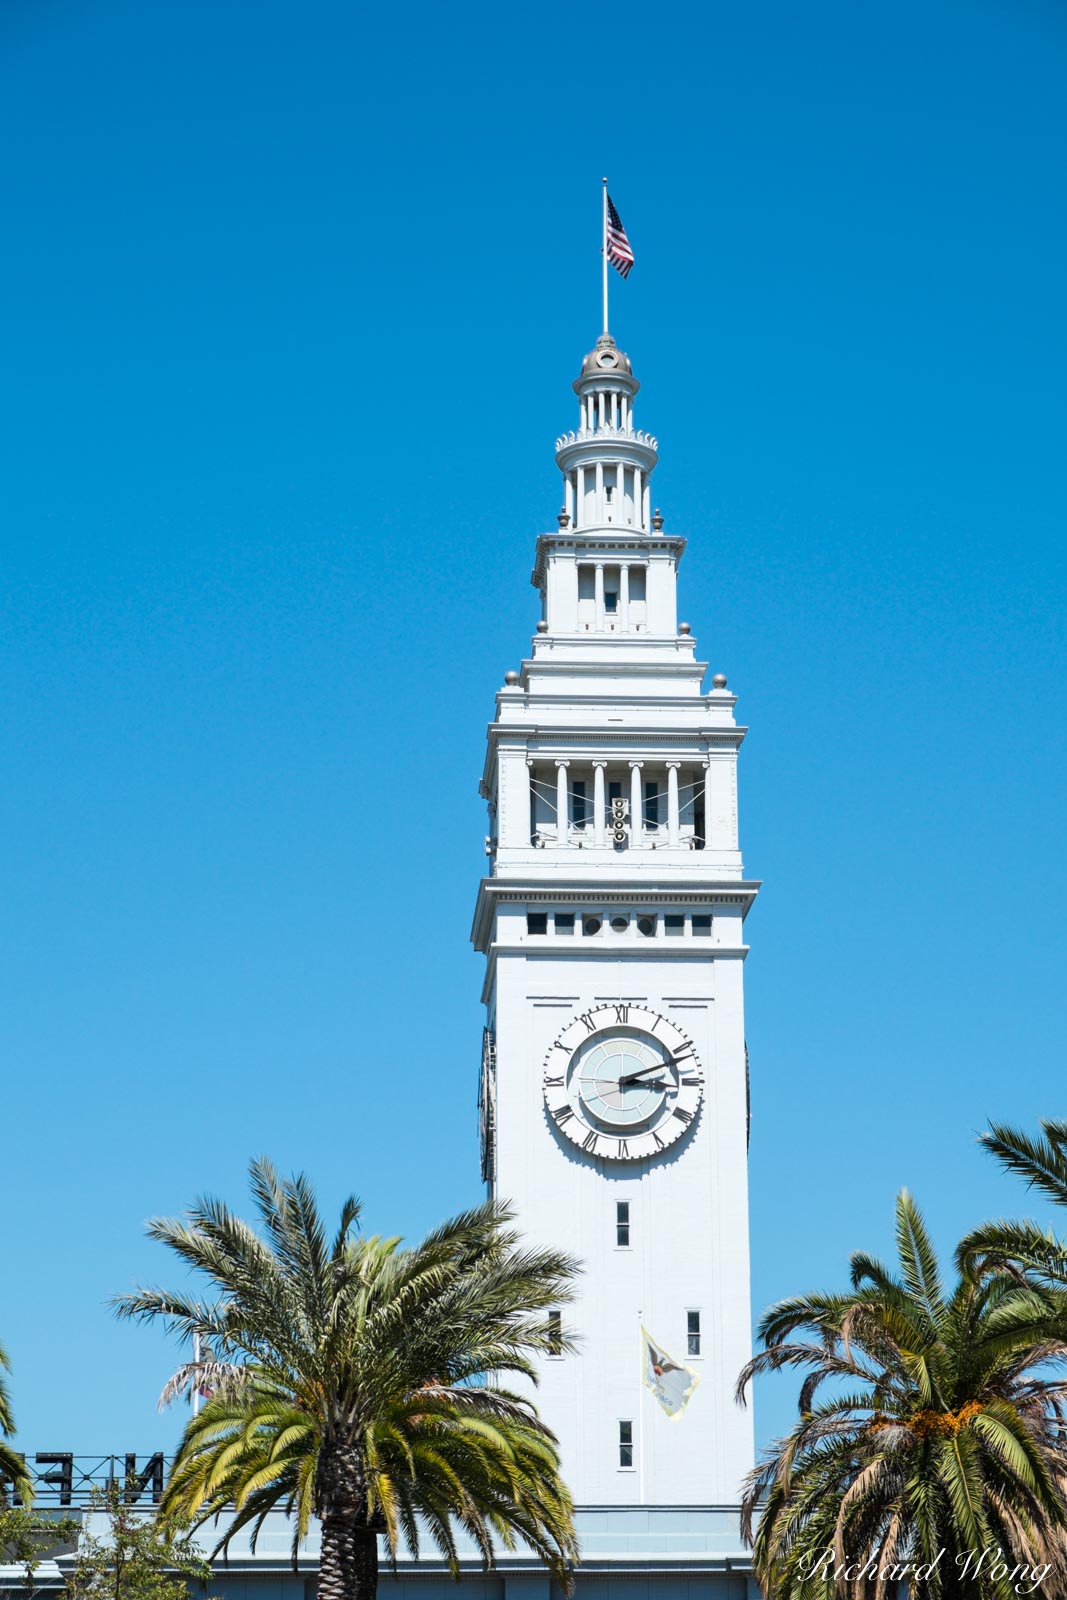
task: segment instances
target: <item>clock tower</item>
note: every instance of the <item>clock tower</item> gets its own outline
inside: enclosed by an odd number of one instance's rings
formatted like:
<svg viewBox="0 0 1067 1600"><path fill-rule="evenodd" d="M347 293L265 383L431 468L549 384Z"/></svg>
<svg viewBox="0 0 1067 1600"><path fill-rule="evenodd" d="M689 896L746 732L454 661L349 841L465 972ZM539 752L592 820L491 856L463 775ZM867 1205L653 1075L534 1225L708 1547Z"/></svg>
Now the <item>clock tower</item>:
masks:
<svg viewBox="0 0 1067 1600"><path fill-rule="evenodd" d="M747 1182L748 1081L743 1012L744 920L759 886L743 877L737 825L736 757L744 735L724 675L708 687L688 623L677 621L676 583L685 543L651 507L658 441L635 425L636 381L628 358L606 332L584 360L576 382L579 426L556 441L564 498L556 529L539 535L532 577L541 608L529 655L498 692L481 789L489 810L489 872L480 885L472 938L486 960L481 1106L483 1176L492 1194L511 1201L530 1241L567 1247L584 1263L576 1301L561 1314L579 1349L541 1360L538 1408L561 1441L564 1473L579 1507L724 1507L734 1505L753 1457L751 1416L732 1399L737 1375L750 1354Z"/></svg>

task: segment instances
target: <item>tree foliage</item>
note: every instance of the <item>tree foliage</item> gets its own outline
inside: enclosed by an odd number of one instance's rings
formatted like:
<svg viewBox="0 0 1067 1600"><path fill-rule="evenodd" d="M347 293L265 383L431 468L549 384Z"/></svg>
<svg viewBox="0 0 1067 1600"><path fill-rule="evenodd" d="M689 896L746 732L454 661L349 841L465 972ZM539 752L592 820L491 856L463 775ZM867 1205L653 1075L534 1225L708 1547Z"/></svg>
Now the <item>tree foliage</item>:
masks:
<svg viewBox="0 0 1067 1600"><path fill-rule="evenodd" d="M770 1308L758 1328L762 1349L741 1374L739 1394L757 1373L793 1368L804 1373L796 1427L768 1451L747 1482L742 1513L758 1580L770 1600L825 1600L832 1592L880 1597L891 1584L891 1566L909 1560L925 1570L910 1575L911 1593L935 1599L960 1594L1009 1600L1017 1591L993 1563L976 1574L966 1555L996 1546L1015 1564L1049 1568L1041 1590L1047 1598L1067 1594L1067 1462L1064 1421L1067 1404L1067 1302L1061 1292L1004 1276L965 1273L946 1291L922 1217L906 1190L897 1199L895 1272L863 1253L852 1256L850 1291L798 1296Z"/></svg>
<svg viewBox="0 0 1067 1600"><path fill-rule="evenodd" d="M8 1389L3 1374L10 1371L10 1364L5 1348L0 1344L0 1507L7 1504L6 1485L11 1484L15 1495L27 1507L33 1502L33 1483L23 1457L12 1449L5 1441L14 1434L15 1428Z"/></svg>
<svg viewBox="0 0 1067 1600"><path fill-rule="evenodd" d="M213 1198L199 1201L184 1220L156 1219L148 1232L212 1282L215 1299L147 1288L116 1303L122 1316L163 1320L185 1338L199 1338L202 1361L183 1365L167 1389L170 1394L207 1385L215 1392L187 1427L162 1505L167 1518L198 1525L235 1503L219 1547L247 1527L253 1542L267 1515L277 1507L293 1515L294 1557L314 1514L323 1523L319 1589L323 1600L353 1600L376 1589L379 1532L393 1557L402 1545L417 1552L420 1525L458 1573L460 1529L491 1566L496 1548L524 1540L566 1586L576 1550L570 1497L560 1475L556 1442L527 1397L500 1386L502 1374L536 1381L533 1356L557 1347L547 1313L571 1298L575 1263L565 1253L522 1248L506 1208L490 1203L451 1219L411 1248L396 1238L358 1237L359 1202L345 1201L336 1232L328 1239L310 1183L302 1176L285 1181L262 1159L250 1168L260 1233Z"/></svg>
<svg viewBox="0 0 1067 1600"><path fill-rule="evenodd" d="M128 1502L119 1484L113 1484L95 1495L89 1511L97 1514L83 1526L75 1559L65 1581L64 1600L188 1600L190 1582L205 1585L212 1569L192 1537L169 1529L155 1513L148 1513ZM102 1515L105 1524L102 1533L95 1531L94 1523Z"/></svg>

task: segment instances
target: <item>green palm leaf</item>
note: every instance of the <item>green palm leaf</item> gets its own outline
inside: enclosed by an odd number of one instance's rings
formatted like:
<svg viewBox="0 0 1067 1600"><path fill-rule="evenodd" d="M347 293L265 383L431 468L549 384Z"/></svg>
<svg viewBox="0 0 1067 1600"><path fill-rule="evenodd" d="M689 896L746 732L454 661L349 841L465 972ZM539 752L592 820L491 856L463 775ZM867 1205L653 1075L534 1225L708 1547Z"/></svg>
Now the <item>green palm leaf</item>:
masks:
<svg viewBox="0 0 1067 1600"><path fill-rule="evenodd" d="M1014 1273L999 1270L1023 1236L1011 1231L960 1247L961 1275L947 1297L923 1217L906 1191L897 1201L897 1265L892 1269L863 1253L851 1257L852 1292L798 1296L771 1308L760 1322L761 1347L740 1377L741 1390L758 1372L795 1368L803 1373L796 1426L765 1453L745 1485L742 1528L753 1549L755 1575L767 1600L832 1600L836 1595L883 1600L893 1586L885 1563L908 1560L925 1568L908 1586L921 1600L950 1600L964 1592L978 1600L1010 1600L1002 1574L962 1582L955 1558L988 1545L1000 1547L1011 1565L1052 1566L1041 1592L1058 1600L1067 1589L1067 1294L1049 1282L1030 1278L1016 1260ZM1027 1233L1031 1256L1048 1262ZM852 1573L835 1581L835 1565Z"/></svg>
<svg viewBox="0 0 1067 1600"><path fill-rule="evenodd" d="M164 1393L170 1398L210 1379L216 1391L187 1426L163 1499L163 1516L173 1523L199 1526L225 1512L228 1519L219 1549L245 1529L254 1543L267 1515L280 1506L294 1517L294 1557L314 1515L322 1523L321 1600L370 1600L376 1586L379 1535L393 1561L401 1547L416 1551L421 1526L458 1576L460 1529L490 1566L496 1549L524 1541L568 1592L577 1551L570 1498L561 1476L556 1442L529 1399L499 1386L508 1373L532 1379L537 1355L550 1346L546 1312L572 1299L576 1262L562 1253L522 1247L506 1207L490 1203L445 1222L412 1248L398 1240L358 1236L359 1202L346 1200L335 1233L329 1237L307 1178L282 1179L268 1160L257 1160L250 1169L258 1232L214 1199L199 1199L185 1219L154 1219L148 1231L210 1282L207 1297L143 1289L116 1302L118 1314L144 1321L160 1319L186 1340L196 1334L209 1355L180 1368Z"/></svg>
<svg viewBox="0 0 1067 1600"><path fill-rule="evenodd" d="M10 1363L5 1348L0 1344L0 1508L6 1504L4 1489L5 1484L11 1484L16 1497L27 1507L32 1504L34 1493L33 1479L26 1466L25 1459L3 1441L14 1433L15 1427L8 1389L3 1374L10 1371Z"/></svg>

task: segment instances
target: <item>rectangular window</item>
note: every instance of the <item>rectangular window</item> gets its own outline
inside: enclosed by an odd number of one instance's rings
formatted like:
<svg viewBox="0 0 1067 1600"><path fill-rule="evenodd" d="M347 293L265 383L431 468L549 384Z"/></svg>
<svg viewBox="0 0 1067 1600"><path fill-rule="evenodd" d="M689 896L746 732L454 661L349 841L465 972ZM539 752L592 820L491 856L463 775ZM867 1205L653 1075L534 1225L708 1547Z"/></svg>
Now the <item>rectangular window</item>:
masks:
<svg viewBox="0 0 1067 1600"><path fill-rule="evenodd" d="M657 782L644 782L644 806L643 810L644 826L649 827L657 827L659 818L659 786Z"/></svg>
<svg viewBox="0 0 1067 1600"><path fill-rule="evenodd" d="M572 786L572 795L573 821L576 826L582 825L586 822L588 815L586 787L585 781L575 781Z"/></svg>
<svg viewBox="0 0 1067 1600"><path fill-rule="evenodd" d="M712 925L712 919L710 914L694 914L692 918L692 929L694 936L710 936Z"/></svg>
<svg viewBox="0 0 1067 1600"><path fill-rule="evenodd" d="M609 780L607 785L609 806L611 801L623 798L622 785L621 781Z"/></svg>
<svg viewBox="0 0 1067 1600"><path fill-rule="evenodd" d="M642 566L631 566L629 570L629 594L631 601L644 602L646 598L646 569Z"/></svg>
<svg viewBox="0 0 1067 1600"><path fill-rule="evenodd" d="M631 1242L630 1233L630 1201L618 1201L616 1205L616 1243L618 1247L629 1247Z"/></svg>
<svg viewBox="0 0 1067 1600"><path fill-rule="evenodd" d="M605 606L605 612L608 614L615 614L618 610L618 593L613 591L605 590L604 602Z"/></svg>
<svg viewBox="0 0 1067 1600"><path fill-rule="evenodd" d="M578 568L578 596L580 600L586 599L592 601L595 597L595 570L593 566L581 564Z"/></svg>
<svg viewBox="0 0 1067 1600"><path fill-rule="evenodd" d="M701 1337L700 1310L688 1310L687 1315L687 1355L692 1356L701 1356Z"/></svg>
<svg viewBox="0 0 1067 1600"><path fill-rule="evenodd" d="M676 914L666 914L664 917L664 925L666 934L678 936L684 934L684 930L685 920L684 915Z"/></svg>
<svg viewBox="0 0 1067 1600"><path fill-rule="evenodd" d="M563 1353L561 1312L557 1309L553 1309L548 1312L547 1327L547 1336L548 1354L552 1357L560 1357Z"/></svg>
<svg viewBox="0 0 1067 1600"><path fill-rule="evenodd" d="M633 1428L632 1420L620 1420L618 1424L619 1469L633 1469L634 1461Z"/></svg>
<svg viewBox="0 0 1067 1600"><path fill-rule="evenodd" d="M556 912L555 917L555 930L557 934L573 935L575 930L575 913Z"/></svg>
<svg viewBox="0 0 1067 1600"><path fill-rule="evenodd" d="M542 935L547 934L547 913L527 913L527 935Z"/></svg>

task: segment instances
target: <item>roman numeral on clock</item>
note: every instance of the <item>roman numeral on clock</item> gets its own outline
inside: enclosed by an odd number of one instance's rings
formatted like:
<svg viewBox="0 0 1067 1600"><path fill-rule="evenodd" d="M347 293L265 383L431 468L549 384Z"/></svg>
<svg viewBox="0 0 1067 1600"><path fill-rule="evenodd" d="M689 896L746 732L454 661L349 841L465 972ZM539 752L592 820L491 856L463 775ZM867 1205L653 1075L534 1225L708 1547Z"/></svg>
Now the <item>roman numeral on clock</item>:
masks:
<svg viewBox="0 0 1067 1600"><path fill-rule="evenodd" d="M574 1112L570 1106L564 1106L555 1108L551 1113L558 1126L562 1126L574 1117Z"/></svg>
<svg viewBox="0 0 1067 1600"><path fill-rule="evenodd" d="M624 1024L628 1022L629 1008L623 1005L615 1005L615 1018L617 1024Z"/></svg>
<svg viewBox="0 0 1067 1600"><path fill-rule="evenodd" d="M673 1116L682 1122L683 1124L687 1125L693 1121L693 1113L681 1107L676 1107L673 1112Z"/></svg>
<svg viewBox="0 0 1067 1600"><path fill-rule="evenodd" d="M564 1081L563 1076L557 1077L546 1077L544 1081L546 1087L562 1086Z"/></svg>
<svg viewBox="0 0 1067 1600"><path fill-rule="evenodd" d="M616 1154L619 1158L628 1158L629 1152L628 1143L626 1139L621 1138L617 1141Z"/></svg>
<svg viewBox="0 0 1067 1600"><path fill-rule="evenodd" d="M597 1136L596 1131L590 1130L586 1136L582 1143L582 1149L592 1153L596 1154Z"/></svg>
<svg viewBox="0 0 1067 1600"><path fill-rule="evenodd" d="M698 1073L691 1075L686 1075L681 1077L680 1081L682 1085L687 1086L698 1087L702 1085L704 1079Z"/></svg>

